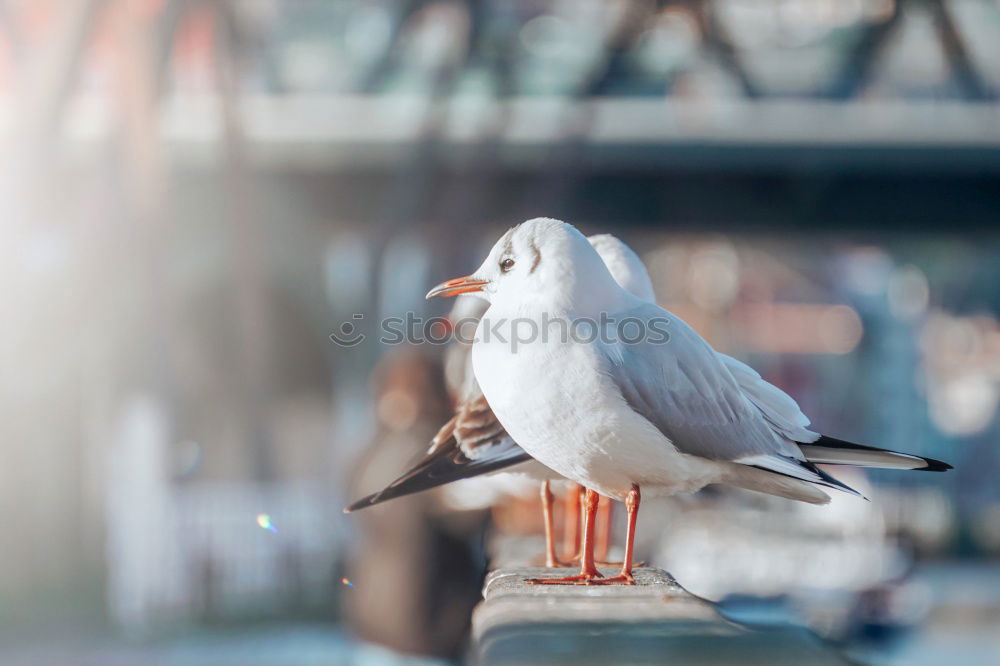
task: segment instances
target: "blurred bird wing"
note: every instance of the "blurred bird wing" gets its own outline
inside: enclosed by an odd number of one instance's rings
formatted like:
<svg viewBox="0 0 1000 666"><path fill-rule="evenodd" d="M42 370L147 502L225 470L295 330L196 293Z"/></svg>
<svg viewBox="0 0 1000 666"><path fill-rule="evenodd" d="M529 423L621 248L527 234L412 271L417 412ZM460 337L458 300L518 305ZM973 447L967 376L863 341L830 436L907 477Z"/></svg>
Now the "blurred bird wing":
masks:
<svg viewBox="0 0 1000 666"><path fill-rule="evenodd" d="M513 449L520 449L500 423L478 385L474 383L468 393L466 399L459 407L455 415L439 432L432 441L432 445L428 453L432 453L451 439L468 460L479 460L484 458L504 455Z"/></svg>
<svg viewBox="0 0 1000 666"><path fill-rule="evenodd" d="M480 390L479 397L461 404L455 415L439 430L426 454L407 471L381 491L368 496L347 507L346 511L354 511L391 499L411 494L463 479L477 476L509 467L532 459L513 440L500 425Z"/></svg>

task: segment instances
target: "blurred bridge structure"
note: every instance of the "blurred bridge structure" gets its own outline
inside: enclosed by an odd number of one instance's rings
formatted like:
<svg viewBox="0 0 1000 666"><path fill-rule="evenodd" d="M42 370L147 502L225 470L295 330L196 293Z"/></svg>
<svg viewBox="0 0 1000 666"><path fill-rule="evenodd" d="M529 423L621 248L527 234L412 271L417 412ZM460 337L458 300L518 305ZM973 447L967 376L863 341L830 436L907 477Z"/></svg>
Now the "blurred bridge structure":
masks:
<svg viewBox="0 0 1000 666"><path fill-rule="evenodd" d="M387 347L374 335L350 350L333 344L328 335L360 314L368 325L399 313L441 314L421 298L428 286L477 264L488 241L516 221L545 214L627 239L649 264L661 303L684 317L720 349L747 359L800 402L817 423L845 437L949 459L957 469L946 478L869 477L882 493L877 515L837 514L820 538L876 541L879 575L895 573L893 554L1000 554L997 438L1000 434L1000 267L996 220L1000 201L1000 4L992 0L294 0L7 0L0 3L0 237L11 258L1 263L0 420L8 429L0 497L10 524L0 579L0 618L49 618L55 609L84 624L106 622L130 630L202 617L206 603L233 618L294 612L328 620L350 587L336 583L353 528L338 516L359 455L384 407L371 399L370 376ZM648 548L691 566L682 579L706 581L703 553L677 542ZM254 522L259 514L288 512L289 540L280 542ZM781 538L761 528L757 564ZM152 500L133 482L145 473L158 484ZM194 560L197 580L163 564ZM860 580L862 564L852 560L837 580ZM731 586L752 578L735 569L716 575ZM312 581L330 594L300 593L299 580ZM680 526L709 545L705 530L689 522Z"/></svg>

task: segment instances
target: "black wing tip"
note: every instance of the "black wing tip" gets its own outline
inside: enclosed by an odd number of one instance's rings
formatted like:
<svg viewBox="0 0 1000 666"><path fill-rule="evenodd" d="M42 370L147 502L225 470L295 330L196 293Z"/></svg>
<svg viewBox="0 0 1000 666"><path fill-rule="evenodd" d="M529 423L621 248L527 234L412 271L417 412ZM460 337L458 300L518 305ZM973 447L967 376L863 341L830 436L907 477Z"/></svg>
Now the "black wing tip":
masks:
<svg viewBox="0 0 1000 666"><path fill-rule="evenodd" d="M926 466L922 468L917 468L916 471L944 472L955 468L951 464L934 459L921 457L926 464Z"/></svg>
<svg viewBox="0 0 1000 666"><path fill-rule="evenodd" d="M839 490L860 498L870 502L869 498L863 494L832 476L808 461L789 458L792 461L809 471L819 476L819 480L812 480L789 474L785 472L776 470L758 465L750 465L754 468L800 481Z"/></svg>
<svg viewBox="0 0 1000 666"><path fill-rule="evenodd" d="M375 505L380 502L379 493L375 493L367 496L347 506L343 510L343 514L349 514L364 508Z"/></svg>
<svg viewBox="0 0 1000 666"><path fill-rule="evenodd" d="M366 496L345 508L343 513L349 513L393 499L413 494L465 479L500 470L513 465L530 460L530 456L523 452L515 456L482 462L468 461L464 464L458 464L444 451L433 454L409 471L394 481L382 491Z"/></svg>
<svg viewBox="0 0 1000 666"><path fill-rule="evenodd" d="M839 489L849 494L859 497L864 500L870 502L871 500L864 494L829 474L823 470L813 465L814 470L824 481L829 487Z"/></svg>
<svg viewBox="0 0 1000 666"><path fill-rule="evenodd" d="M952 465L942 461L913 454L905 454L898 452L854 443L825 435L821 435L819 439L814 442L808 443L803 442L800 444L805 444L835 448L863 450L878 451L886 451L892 453L898 453L915 457L921 460L925 463L924 467L915 468L911 471L920 471L943 472L953 469Z"/></svg>

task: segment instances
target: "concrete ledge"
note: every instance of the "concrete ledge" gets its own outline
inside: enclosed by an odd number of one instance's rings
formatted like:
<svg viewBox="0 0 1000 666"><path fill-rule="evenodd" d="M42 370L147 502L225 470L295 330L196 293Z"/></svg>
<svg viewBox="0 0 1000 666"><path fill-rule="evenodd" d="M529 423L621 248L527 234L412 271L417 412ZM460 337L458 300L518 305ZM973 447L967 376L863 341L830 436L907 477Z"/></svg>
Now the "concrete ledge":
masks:
<svg viewBox="0 0 1000 666"><path fill-rule="evenodd" d="M846 661L802 627L752 629L729 621L722 617L711 603L688 593L666 572L648 567L635 570L636 586L541 586L525 584L525 578L562 576L576 572L571 569L550 570L538 567L500 569L490 573L485 581L482 600L473 613L473 660L485 666L534 664L658 664L662 663L729 664L842 664ZM606 575L615 575L616 569L601 570Z"/></svg>
<svg viewBox="0 0 1000 666"><path fill-rule="evenodd" d="M551 586L529 585L524 582L526 578L563 576L577 573L576 569L551 569L527 567L492 571L487 577L483 589L484 602L477 607L473 616L473 630L477 633L506 622L547 622L614 621L618 622L692 620L721 624L725 622L713 607L689 594L667 573L659 569L641 568L635 570L636 586ZM618 569L601 569L605 576L618 574Z"/></svg>

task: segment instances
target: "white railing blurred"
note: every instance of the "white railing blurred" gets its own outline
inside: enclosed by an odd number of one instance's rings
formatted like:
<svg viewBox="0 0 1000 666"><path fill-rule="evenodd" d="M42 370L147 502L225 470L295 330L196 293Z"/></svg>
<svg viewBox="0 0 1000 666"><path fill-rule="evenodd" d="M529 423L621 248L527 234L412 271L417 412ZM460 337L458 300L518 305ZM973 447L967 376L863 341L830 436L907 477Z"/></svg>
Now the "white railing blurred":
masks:
<svg viewBox="0 0 1000 666"><path fill-rule="evenodd" d="M254 617L329 607L337 570L339 537L336 520L341 508L325 484L304 481L264 484L247 481L201 481L194 483L176 483L167 460L164 413L151 399L136 399L126 410L110 459L105 507L107 536L107 600L111 618L124 630L140 634L160 622Z"/></svg>

